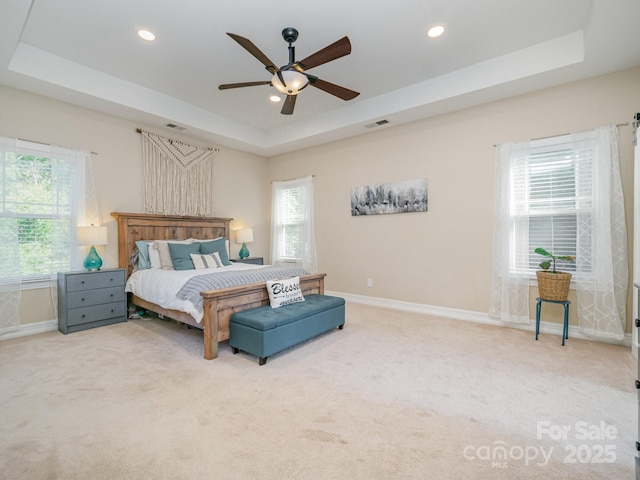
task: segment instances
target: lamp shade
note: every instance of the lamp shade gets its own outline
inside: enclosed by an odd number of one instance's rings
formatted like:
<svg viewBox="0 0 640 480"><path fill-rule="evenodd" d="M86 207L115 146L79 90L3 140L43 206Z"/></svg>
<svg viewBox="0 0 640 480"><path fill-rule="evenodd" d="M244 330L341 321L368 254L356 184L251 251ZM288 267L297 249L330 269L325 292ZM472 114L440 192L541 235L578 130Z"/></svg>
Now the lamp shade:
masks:
<svg viewBox="0 0 640 480"><path fill-rule="evenodd" d="M83 246L87 246L106 245L108 242L107 231L107 227L103 226L84 226L82 227L78 227L77 230L78 245Z"/></svg>
<svg viewBox="0 0 640 480"><path fill-rule="evenodd" d="M239 243L249 243L253 241L253 232L252 228L245 228L236 231L236 242Z"/></svg>

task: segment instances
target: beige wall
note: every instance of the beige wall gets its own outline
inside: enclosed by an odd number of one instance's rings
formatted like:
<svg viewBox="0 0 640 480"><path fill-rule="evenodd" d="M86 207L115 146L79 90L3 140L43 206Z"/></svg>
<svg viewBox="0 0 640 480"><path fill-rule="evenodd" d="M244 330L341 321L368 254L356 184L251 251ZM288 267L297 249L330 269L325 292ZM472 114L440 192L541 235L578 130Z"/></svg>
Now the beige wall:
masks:
<svg viewBox="0 0 640 480"><path fill-rule="evenodd" d="M99 251L105 262L103 268L117 267L117 232L114 221L110 215L111 211L142 212L141 173L141 139L135 128L153 129L140 124L11 88L0 86L0 135L69 147L82 148L95 152L93 163L98 201L103 223L109 227L109 244ZM247 226L254 227L254 242L249 246L253 256L267 256L269 247L269 209L270 187L267 178L267 160L259 156L222 147L216 158L216 177L215 194L218 216L235 218L231 229ZM22 291L22 324L51 320L54 316L48 288ZM157 131L157 133L198 145L202 143L172 131ZM240 247L231 240L231 253L235 257Z"/></svg>
<svg viewBox="0 0 640 480"><path fill-rule="evenodd" d="M492 245L495 144L555 135L588 129L604 124L630 122L640 107L640 68L533 93L405 125L384 127L361 136L272 158L269 162L270 180L285 179L314 174L319 269L327 274L328 290L486 313L489 307ZM421 213L352 217L349 212L351 187L422 177L428 178L429 212ZM633 194L632 127L619 127L620 160L625 198L628 238L631 246ZM560 321L563 309L544 306L543 320ZM629 287L627 332L630 328L632 291ZM373 287L366 287L366 278L373 278ZM572 322L576 321L576 307L571 310ZM533 301L537 291L534 287L531 295Z"/></svg>
<svg viewBox="0 0 640 480"><path fill-rule="evenodd" d="M317 234L320 270L328 273L326 288L330 290L484 313L488 311L493 219L494 143L555 135L611 123L629 122L640 107L640 68L529 94L405 125L384 127L361 136L268 159L223 147L217 159L216 195L219 215L236 218L231 227L253 226L255 242L249 245L252 255L268 257L270 181L315 174ZM116 266L116 232L110 211L142 211L140 138L134 129L146 126L0 85L0 134L42 142L88 149L99 154L93 158L97 192L103 220L109 227L110 242L103 254L106 266ZM429 212L423 213L362 217L350 216L350 193L353 186L424 177L429 181ZM630 246L632 230L632 128L619 127L620 155ZM53 318L47 290L24 291L22 306L24 324ZM544 320L561 321L561 312L545 306ZM200 143L173 132L158 132L182 140ZM628 301L628 332L630 328L631 305ZM373 287L366 287L366 278L373 278ZM232 255L240 248L232 242ZM572 308L572 323L577 312Z"/></svg>

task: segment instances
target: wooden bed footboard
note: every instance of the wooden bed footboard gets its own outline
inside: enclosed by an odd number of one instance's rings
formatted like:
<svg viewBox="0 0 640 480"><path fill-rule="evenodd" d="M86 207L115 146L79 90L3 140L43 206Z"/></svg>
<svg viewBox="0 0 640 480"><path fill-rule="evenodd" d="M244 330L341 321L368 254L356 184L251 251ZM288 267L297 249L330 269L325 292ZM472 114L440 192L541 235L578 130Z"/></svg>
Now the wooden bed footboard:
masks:
<svg viewBox="0 0 640 480"><path fill-rule="evenodd" d="M204 331L204 358L208 360L215 359L218 355L218 342L229 339L229 323L231 315L235 312L258 307L269 304L269 298L265 282L251 284L229 288L202 292L204 313L202 324ZM312 294L324 294L324 279L326 273L300 276L300 285L303 295Z"/></svg>

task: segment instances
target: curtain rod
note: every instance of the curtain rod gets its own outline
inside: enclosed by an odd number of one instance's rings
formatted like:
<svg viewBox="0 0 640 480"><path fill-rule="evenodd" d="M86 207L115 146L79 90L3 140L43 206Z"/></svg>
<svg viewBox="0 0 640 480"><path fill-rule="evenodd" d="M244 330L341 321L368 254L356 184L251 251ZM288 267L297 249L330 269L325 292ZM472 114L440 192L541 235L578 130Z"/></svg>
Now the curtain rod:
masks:
<svg viewBox="0 0 640 480"><path fill-rule="evenodd" d="M211 146L209 147L197 147L200 148L205 149L209 149L216 152L216 153L220 152L220 148ZM136 128L136 132L142 135L143 131L143 130L139 128ZM163 137L161 138L166 138L171 142L175 141L174 140L167 137ZM185 144L186 143L181 141L177 140L175 140L181 143ZM160 136L162 135L156 134L152 134L155 135ZM150 132L145 132L148 133L152 133Z"/></svg>
<svg viewBox="0 0 640 480"><path fill-rule="evenodd" d="M543 140L555 137L559 137L569 135L572 133L570 132L566 132L568 133L565 133L554 135L529 139L529 141L534 141ZM627 126L630 124L627 122L622 122L624 123L619 123L615 124L616 127ZM493 144L493 147L496 147L500 144Z"/></svg>
<svg viewBox="0 0 640 480"><path fill-rule="evenodd" d="M17 140L25 142L33 143L46 146L51 146L51 144L48 144L46 143L33 140L20 138L17 138ZM93 155L98 155L98 153L93 151L91 151L89 152ZM69 147L64 147L67 148Z"/></svg>
<svg viewBox="0 0 640 480"><path fill-rule="evenodd" d="M298 179L303 178L305 177L301 177L297 178L282 180L274 180L270 182L271 184L277 181L280 182L286 182L296 180L300 180ZM314 178L317 176L314 174L310 177ZM309 176L308 174L307 176Z"/></svg>

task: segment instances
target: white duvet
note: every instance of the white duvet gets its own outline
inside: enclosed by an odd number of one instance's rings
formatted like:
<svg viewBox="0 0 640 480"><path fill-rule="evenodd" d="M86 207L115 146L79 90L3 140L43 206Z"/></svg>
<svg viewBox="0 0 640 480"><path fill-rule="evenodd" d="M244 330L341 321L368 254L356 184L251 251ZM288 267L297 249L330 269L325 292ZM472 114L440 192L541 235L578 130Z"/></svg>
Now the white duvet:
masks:
<svg viewBox="0 0 640 480"><path fill-rule="evenodd" d="M190 314L197 322L201 322L203 315L191 302L177 298L176 294L191 277L204 274L245 270L250 269L263 268L267 266L241 263L234 263L230 265L218 268L190 270L174 270L152 269L138 270L131 275L126 284L125 291L130 292L144 300L158 305L166 309L178 310Z"/></svg>

